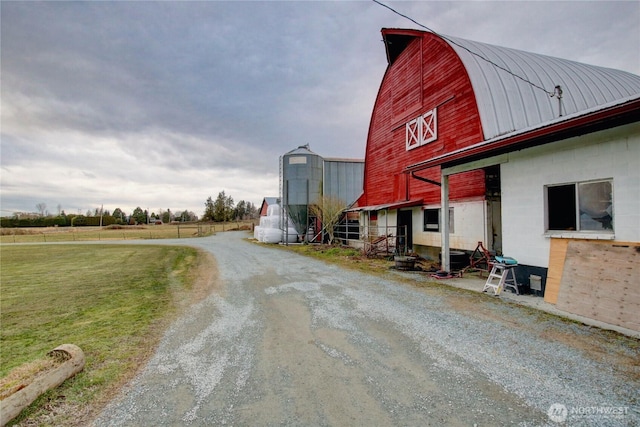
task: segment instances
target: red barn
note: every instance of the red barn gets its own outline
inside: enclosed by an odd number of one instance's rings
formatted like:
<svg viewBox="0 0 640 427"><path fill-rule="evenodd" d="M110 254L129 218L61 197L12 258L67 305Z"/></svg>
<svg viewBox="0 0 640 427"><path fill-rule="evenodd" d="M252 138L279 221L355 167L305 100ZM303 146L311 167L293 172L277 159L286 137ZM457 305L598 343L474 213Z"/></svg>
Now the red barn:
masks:
<svg viewBox="0 0 640 427"><path fill-rule="evenodd" d="M440 172L438 167L412 174L406 172L406 167L419 162L474 143L483 139L483 131L475 95L467 72L461 59L446 41L434 34L411 30L383 29L383 33L389 66L383 78L372 114L366 150L364 191L358 202L359 210L365 212L364 224L390 228L384 234L396 234L395 227L407 227L407 241L409 248L437 257L436 248L440 247L439 220L440 196ZM484 202L492 200L487 195L495 181L495 169L486 171L481 169L455 175L451 179L450 199L466 211L470 221L477 226L475 231L453 243L452 248L473 249L479 240L486 242L495 250L501 250L499 239L485 233L480 225L484 222L485 211ZM425 214L421 222L416 209L411 207L417 207ZM493 202L499 210L499 197ZM488 226L499 229L499 223ZM454 208L450 215L458 215Z"/></svg>
<svg viewBox="0 0 640 427"><path fill-rule="evenodd" d="M379 236L397 236L397 246L437 259L440 252L447 253L449 248L472 251L480 240L490 250L517 258L523 267L546 278L551 240L559 238L639 241L638 162L640 102L640 77L625 72L417 30L382 29L388 64L372 113L365 155L364 191L351 211L360 213L361 239L365 245ZM579 195L584 190L605 197L597 203ZM558 194L576 194L576 202L566 202ZM444 222L440 211L448 212Z"/></svg>

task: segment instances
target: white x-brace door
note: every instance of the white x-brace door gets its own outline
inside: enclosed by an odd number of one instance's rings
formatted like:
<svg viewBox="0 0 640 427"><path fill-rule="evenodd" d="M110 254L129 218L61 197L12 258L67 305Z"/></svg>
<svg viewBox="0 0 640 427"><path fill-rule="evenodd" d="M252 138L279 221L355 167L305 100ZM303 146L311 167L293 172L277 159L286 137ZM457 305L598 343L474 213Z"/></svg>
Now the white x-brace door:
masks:
<svg viewBox="0 0 640 427"><path fill-rule="evenodd" d="M437 139L437 111L435 108L426 113L406 123L406 151L419 147Z"/></svg>

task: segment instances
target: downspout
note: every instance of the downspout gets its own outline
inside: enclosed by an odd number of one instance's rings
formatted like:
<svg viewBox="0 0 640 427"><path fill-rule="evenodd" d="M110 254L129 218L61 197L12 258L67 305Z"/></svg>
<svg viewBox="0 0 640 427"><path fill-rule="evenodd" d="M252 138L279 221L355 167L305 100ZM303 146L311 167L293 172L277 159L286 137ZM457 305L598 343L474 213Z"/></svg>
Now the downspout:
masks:
<svg viewBox="0 0 640 427"><path fill-rule="evenodd" d="M411 174L412 177L421 181L429 183L437 186L441 186L441 183L436 181L431 180L420 176L415 175L415 171L412 171Z"/></svg>

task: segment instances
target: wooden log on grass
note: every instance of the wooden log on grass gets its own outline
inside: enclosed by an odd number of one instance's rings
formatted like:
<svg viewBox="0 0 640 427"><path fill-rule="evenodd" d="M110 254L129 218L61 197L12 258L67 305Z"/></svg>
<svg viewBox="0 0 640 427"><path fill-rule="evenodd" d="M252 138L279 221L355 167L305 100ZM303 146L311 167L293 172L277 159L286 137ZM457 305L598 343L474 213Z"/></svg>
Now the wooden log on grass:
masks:
<svg viewBox="0 0 640 427"><path fill-rule="evenodd" d="M30 384L7 397L0 402L0 427L3 427L34 401L43 393L62 384L66 380L82 370L85 364L85 357L83 352L78 346L71 344L62 344L46 354L55 359L60 365L36 378Z"/></svg>

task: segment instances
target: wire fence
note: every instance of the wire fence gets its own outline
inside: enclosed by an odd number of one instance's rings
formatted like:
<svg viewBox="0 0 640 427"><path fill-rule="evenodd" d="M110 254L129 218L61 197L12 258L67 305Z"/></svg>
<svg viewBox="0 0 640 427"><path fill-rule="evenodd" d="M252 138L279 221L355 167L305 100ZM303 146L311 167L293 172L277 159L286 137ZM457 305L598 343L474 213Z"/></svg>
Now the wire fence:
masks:
<svg viewBox="0 0 640 427"><path fill-rule="evenodd" d="M235 230L253 230L254 221L239 221L235 222L213 223L179 223L175 224L123 226L93 227L54 227L32 228L1 228L0 243L39 243L81 241L135 240L166 239L178 239L204 237L220 232Z"/></svg>
<svg viewBox="0 0 640 427"><path fill-rule="evenodd" d="M349 221L338 224L335 228L335 240L347 245L359 247L366 256L405 255L408 249L407 226L389 226L367 225L360 225L358 221Z"/></svg>

